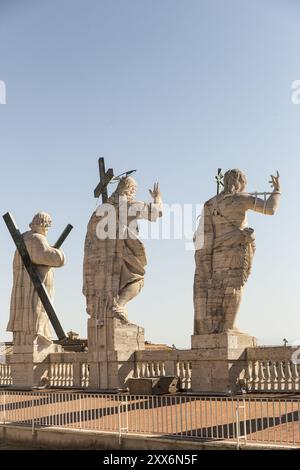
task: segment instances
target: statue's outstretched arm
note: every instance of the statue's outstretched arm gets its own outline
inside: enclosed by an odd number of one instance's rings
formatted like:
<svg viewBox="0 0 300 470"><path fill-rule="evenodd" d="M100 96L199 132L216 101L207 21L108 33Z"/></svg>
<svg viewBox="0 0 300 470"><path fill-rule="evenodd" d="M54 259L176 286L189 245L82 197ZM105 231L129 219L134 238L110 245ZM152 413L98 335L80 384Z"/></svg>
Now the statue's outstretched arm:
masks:
<svg viewBox="0 0 300 470"><path fill-rule="evenodd" d="M278 207L280 199L281 193L280 189L279 174L277 170L277 176L271 175L270 183L273 188L273 192L267 197L267 193L265 193L265 198L263 199L259 197L255 193L247 196L247 202L246 200L247 209L254 210L254 211L268 215L274 215Z"/></svg>

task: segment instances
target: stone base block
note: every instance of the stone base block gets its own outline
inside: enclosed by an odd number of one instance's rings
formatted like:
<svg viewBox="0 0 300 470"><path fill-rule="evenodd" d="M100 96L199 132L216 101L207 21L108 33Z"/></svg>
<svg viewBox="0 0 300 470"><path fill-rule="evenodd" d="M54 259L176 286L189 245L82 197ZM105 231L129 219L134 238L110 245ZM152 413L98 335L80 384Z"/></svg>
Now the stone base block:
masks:
<svg viewBox="0 0 300 470"><path fill-rule="evenodd" d="M217 350L222 352L223 350L230 351L234 357L236 350L236 355L238 355L240 350L244 350L249 347L257 347L257 339L244 333L237 330L229 330L223 333L217 334L193 335L191 341L192 349L200 349Z"/></svg>
<svg viewBox="0 0 300 470"><path fill-rule="evenodd" d="M43 385L43 378L47 377L50 361L50 354L55 353L61 353L63 350L61 346L49 343L44 345L34 343L30 345L13 345L13 353L10 357L10 361L13 387L29 388Z"/></svg>
<svg viewBox="0 0 300 470"><path fill-rule="evenodd" d="M96 319L88 319L88 342L89 346L88 355L90 367L90 382L89 387L93 389L103 389L107 390L124 388L128 379L133 376L134 370L134 352L145 349L145 344L144 329L132 323L126 324L115 318L108 318L105 324L98 323Z"/></svg>
<svg viewBox="0 0 300 470"><path fill-rule="evenodd" d="M234 393L240 390L238 382L238 378L241 372L247 366L247 355L246 348L257 347L257 339L239 331L232 330L225 333L205 335L196 335L192 336L192 349L193 353L192 368L192 389L194 392L213 393Z"/></svg>
<svg viewBox="0 0 300 470"><path fill-rule="evenodd" d="M47 358L49 354L55 353L59 353L63 352L63 348L59 345L53 343L46 346L41 346L36 344L30 345L13 345L13 354L20 357L24 355L27 357L31 356L33 362L42 362Z"/></svg>
<svg viewBox="0 0 300 470"><path fill-rule="evenodd" d="M14 362L14 358L10 361L13 387L20 388L31 388L37 386L41 386L43 383L43 378L47 377L49 365L48 362L37 363L35 364L31 362L24 362L20 361L18 362Z"/></svg>
<svg viewBox="0 0 300 470"><path fill-rule="evenodd" d="M145 349L145 341L144 328L131 323L125 324L115 318L108 318L105 324L100 323L95 319L88 319L88 350L90 355L101 354L102 351L117 352L121 354L124 353L124 360L127 353Z"/></svg>

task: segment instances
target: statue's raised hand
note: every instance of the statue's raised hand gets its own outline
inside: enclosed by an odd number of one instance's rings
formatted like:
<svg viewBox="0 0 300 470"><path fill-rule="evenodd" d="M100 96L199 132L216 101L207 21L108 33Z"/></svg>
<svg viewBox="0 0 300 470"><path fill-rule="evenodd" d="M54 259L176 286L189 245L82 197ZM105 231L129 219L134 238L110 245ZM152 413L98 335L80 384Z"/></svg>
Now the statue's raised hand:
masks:
<svg viewBox="0 0 300 470"><path fill-rule="evenodd" d="M269 182L275 191L280 191L280 184L279 180L280 176L278 170L276 176L272 175L270 175L271 179Z"/></svg>
<svg viewBox="0 0 300 470"><path fill-rule="evenodd" d="M153 198L155 203L160 203L161 201L162 196L161 193L158 183L154 183L153 190L149 189L149 192L152 197Z"/></svg>

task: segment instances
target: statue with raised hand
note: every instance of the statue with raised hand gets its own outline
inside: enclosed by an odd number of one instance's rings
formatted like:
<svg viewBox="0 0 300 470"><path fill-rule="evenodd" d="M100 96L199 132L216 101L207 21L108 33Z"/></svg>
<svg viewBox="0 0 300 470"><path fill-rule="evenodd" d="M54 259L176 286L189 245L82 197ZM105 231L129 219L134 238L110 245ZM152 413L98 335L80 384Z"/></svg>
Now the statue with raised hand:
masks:
<svg viewBox="0 0 300 470"><path fill-rule="evenodd" d="M131 177L126 176L120 179L116 190L108 199L106 203L100 205L89 221L85 243L84 266L84 281L83 292L86 297L87 311L91 318L96 318L103 324L108 316L115 317L124 323L128 323L128 318L126 306L128 302L138 295L144 284L145 269L147 261L144 245L139 237L137 219L145 219L153 222L162 216L162 203L161 194L158 183L155 183L153 189L149 191L154 203L141 202L134 199L137 187L136 181Z"/></svg>
<svg viewBox="0 0 300 470"><path fill-rule="evenodd" d="M270 183L274 190L270 193L246 193L247 179L245 173L237 169L231 169L224 174L223 191L205 203L201 219L195 237L195 259L196 267L194 283L194 334L212 334L236 329L235 324L236 318L241 301L244 287L251 271L255 246L255 239L254 230L248 226L247 217L247 211L252 210L267 215L273 215L277 210L281 193L280 189L279 174L271 175ZM262 194L264 198L259 197Z"/></svg>

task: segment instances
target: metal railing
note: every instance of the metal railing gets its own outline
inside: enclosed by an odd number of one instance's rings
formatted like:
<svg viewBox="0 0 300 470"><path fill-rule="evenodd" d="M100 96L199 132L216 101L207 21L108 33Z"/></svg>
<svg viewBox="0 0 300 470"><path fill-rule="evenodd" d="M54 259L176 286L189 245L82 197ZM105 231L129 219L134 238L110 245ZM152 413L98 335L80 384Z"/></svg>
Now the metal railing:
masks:
<svg viewBox="0 0 300 470"><path fill-rule="evenodd" d="M136 396L113 394L80 393L65 391L38 391L32 392L0 391L0 424L9 424L36 427L57 427L112 432L120 434L133 433L207 441L214 440L230 440L238 444L257 443L300 447L300 399L284 398L205 397L182 395L144 396Z"/></svg>

